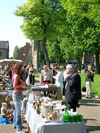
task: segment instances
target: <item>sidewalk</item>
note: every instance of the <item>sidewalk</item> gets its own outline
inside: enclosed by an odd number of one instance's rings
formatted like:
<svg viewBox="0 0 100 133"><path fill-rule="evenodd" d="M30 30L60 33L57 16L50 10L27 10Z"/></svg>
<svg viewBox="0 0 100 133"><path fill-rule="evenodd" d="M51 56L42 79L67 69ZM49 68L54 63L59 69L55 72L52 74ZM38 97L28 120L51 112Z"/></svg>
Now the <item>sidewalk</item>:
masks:
<svg viewBox="0 0 100 133"><path fill-rule="evenodd" d="M84 97L81 101L81 104L77 111L83 115L86 125L86 129L87 128L89 133L100 133L100 100L94 99L84 99ZM14 130L12 125L0 125L0 133L15 133L15 128ZM24 129L24 131L27 131L27 129ZM26 124L25 125L26 127Z"/></svg>
<svg viewBox="0 0 100 133"><path fill-rule="evenodd" d="M93 99L89 98L91 99L84 99L84 98L81 100L81 104L79 110L78 108L78 112L82 114L84 118L88 132L91 133L100 133L100 99L91 98Z"/></svg>

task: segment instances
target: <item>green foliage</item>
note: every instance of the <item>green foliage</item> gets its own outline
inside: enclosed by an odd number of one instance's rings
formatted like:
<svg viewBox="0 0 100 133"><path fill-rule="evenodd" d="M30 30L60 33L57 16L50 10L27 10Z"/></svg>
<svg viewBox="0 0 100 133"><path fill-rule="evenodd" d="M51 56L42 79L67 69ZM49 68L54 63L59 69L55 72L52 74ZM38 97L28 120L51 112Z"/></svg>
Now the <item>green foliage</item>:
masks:
<svg viewBox="0 0 100 133"><path fill-rule="evenodd" d="M61 1L63 5L66 10L66 23L65 27L66 31L61 43L62 43L62 50L65 54L67 59L68 58L71 57L76 58L78 58L83 55L81 54L84 52L90 52L94 53L99 49L96 46L98 39L97 39L100 34L100 11L100 5L98 0L93 0L91 3L91 0L59 0ZM66 50L65 48L66 46Z"/></svg>
<svg viewBox="0 0 100 133"><path fill-rule="evenodd" d="M82 57L83 52L86 51L91 52L89 51L94 52L96 48L95 45L95 44L97 40L95 27L94 22L85 17L83 17L76 15L72 15L68 13L66 17L67 24L65 28L67 29L63 38L62 37L61 45L62 43L61 47L62 46L61 48L63 52L67 59L71 57L72 58L76 58L76 59L80 57L81 55Z"/></svg>
<svg viewBox="0 0 100 133"><path fill-rule="evenodd" d="M47 47L50 61L53 62L59 63L65 61L63 57L63 54L61 50L60 41L57 39L53 40L48 42L48 46Z"/></svg>
<svg viewBox="0 0 100 133"><path fill-rule="evenodd" d="M16 10L15 15L20 16L22 16L24 19L24 21L21 27L26 37L32 40L42 40L42 47L45 64L46 62L49 66L49 61L47 49L46 48L47 40L52 38L56 38L60 34L59 29L58 27L61 25L64 17L63 16L63 8L60 3L59 0L53 0L55 1L49 0L27 0L25 4L24 4Z"/></svg>
<svg viewBox="0 0 100 133"><path fill-rule="evenodd" d="M54 36L58 34L58 32L56 26L56 25L60 24L63 18L63 16L61 14L62 10L60 9L64 9L60 6L60 4L58 0L50 1L52 0L27 0L25 4L24 4L16 10L15 14L18 16L22 16L24 18L24 22L22 26L21 27L23 31L27 38L32 39L36 39L41 40L45 37L47 38L56 37Z"/></svg>
<svg viewBox="0 0 100 133"><path fill-rule="evenodd" d="M13 58L16 59L18 58L19 52L19 47L17 46L15 46L13 54Z"/></svg>
<svg viewBox="0 0 100 133"><path fill-rule="evenodd" d="M45 45L43 50L42 48L43 53L48 53L45 49L47 48L49 55L49 59L57 62L61 62L62 60L66 60L72 58L78 59L82 56L83 52L98 53L99 49L97 46L100 40L100 1L98 0L26 0L26 3L16 9L15 15L23 17L24 22L23 23L21 27L26 37L32 40L34 39L37 40L42 40L46 46ZM42 55L44 56L44 57L48 55L46 54ZM57 42L59 39L59 43Z"/></svg>
<svg viewBox="0 0 100 133"><path fill-rule="evenodd" d="M100 0L60 0L63 4L64 8L72 15L76 15L77 14L78 16L85 17L93 21L94 21L95 25L97 28L98 30L99 28L99 34L100 32Z"/></svg>
<svg viewBox="0 0 100 133"><path fill-rule="evenodd" d="M72 14L76 14L76 13L82 16L86 16L92 19L96 19L100 14L100 0L59 0L62 1L63 4L65 9L66 9Z"/></svg>

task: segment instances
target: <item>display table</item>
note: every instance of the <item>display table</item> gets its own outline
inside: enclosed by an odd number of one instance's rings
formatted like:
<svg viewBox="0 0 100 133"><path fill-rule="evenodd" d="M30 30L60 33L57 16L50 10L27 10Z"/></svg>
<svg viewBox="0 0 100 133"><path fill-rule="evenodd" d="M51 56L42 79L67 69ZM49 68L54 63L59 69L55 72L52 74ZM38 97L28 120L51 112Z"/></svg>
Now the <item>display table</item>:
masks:
<svg viewBox="0 0 100 133"><path fill-rule="evenodd" d="M60 99L62 97L58 95L60 95L62 94L61 93L57 87L58 86L52 85L41 85L33 86L35 85L31 86L31 91L36 92L38 92L42 94L43 95L47 96L48 95L52 98L56 99ZM59 93L60 93L60 94L59 94Z"/></svg>
<svg viewBox="0 0 100 133"><path fill-rule="evenodd" d="M39 114L37 114L35 109L33 108L31 103L28 102L27 104L26 115L26 120L30 128L31 132L32 133L87 133L86 128L84 122L75 122L71 123L57 122L51 122L45 123Z"/></svg>
<svg viewBox="0 0 100 133"><path fill-rule="evenodd" d="M32 91L41 91L39 92L43 91L41 92L52 91L57 91L58 89L55 85L55 87L41 86L37 86L35 87L31 87Z"/></svg>

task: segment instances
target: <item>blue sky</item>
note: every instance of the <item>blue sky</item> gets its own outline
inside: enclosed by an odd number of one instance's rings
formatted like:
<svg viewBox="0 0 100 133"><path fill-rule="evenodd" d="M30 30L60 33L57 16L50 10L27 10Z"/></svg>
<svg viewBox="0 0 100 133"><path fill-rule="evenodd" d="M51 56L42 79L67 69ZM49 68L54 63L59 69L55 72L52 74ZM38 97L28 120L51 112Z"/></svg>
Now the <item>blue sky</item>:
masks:
<svg viewBox="0 0 100 133"><path fill-rule="evenodd" d="M23 33L20 28L20 26L22 23L23 22L21 17L18 17L14 15L14 13L18 6L22 5L26 0L0 0L0 41L9 41L10 51L10 57L11 55L12 57L14 48L16 45L20 47L24 46L26 42L29 42L29 40L25 38L24 34Z"/></svg>

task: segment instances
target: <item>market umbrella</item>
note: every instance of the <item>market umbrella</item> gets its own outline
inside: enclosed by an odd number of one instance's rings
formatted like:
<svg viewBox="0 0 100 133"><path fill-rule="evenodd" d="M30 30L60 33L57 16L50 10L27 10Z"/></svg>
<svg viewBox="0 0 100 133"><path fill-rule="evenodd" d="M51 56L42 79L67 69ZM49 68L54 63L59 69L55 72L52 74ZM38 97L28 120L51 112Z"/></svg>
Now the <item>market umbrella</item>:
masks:
<svg viewBox="0 0 100 133"><path fill-rule="evenodd" d="M2 59L1 61L0 59L0 64L3 65L9 64L10 62L10 64L17 63L22 63L23 61L22 60L12 59Z"/></svg>

